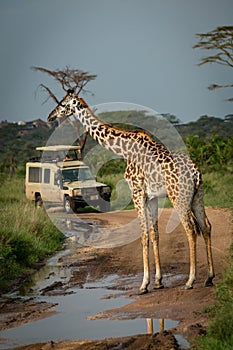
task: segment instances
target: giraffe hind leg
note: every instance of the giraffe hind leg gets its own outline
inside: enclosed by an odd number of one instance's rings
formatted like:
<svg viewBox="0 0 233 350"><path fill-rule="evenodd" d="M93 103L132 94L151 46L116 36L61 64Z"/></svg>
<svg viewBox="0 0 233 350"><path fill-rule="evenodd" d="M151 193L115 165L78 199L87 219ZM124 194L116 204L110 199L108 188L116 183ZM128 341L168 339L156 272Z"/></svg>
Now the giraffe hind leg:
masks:
<svg viewBox="0 0 233 350"><path fill-rule="evenodd" d="M214 272L213 261L211 243L211 225L206 215L204 205L204 194L203 185L201 185L198 190L193 199L192 206L192 210L199 227L203 236L205 242L207 258L208 266L208 273L207 278L204 285L207 287L208 286L212 286L213 284L212 280L215 276Z"/></svg>
<svg viewBox="0 0 233 350"><path fill-rule="evenodd" d="M195 282L196 276L196 245L197 235L198 229L197 229L193 214L189 209L185 214L181 215L181 221L186 232L187 237L189 245L190 266L189 277L187 282L186 283L184 288L188 290L193 288L193 283Z"/></svg>

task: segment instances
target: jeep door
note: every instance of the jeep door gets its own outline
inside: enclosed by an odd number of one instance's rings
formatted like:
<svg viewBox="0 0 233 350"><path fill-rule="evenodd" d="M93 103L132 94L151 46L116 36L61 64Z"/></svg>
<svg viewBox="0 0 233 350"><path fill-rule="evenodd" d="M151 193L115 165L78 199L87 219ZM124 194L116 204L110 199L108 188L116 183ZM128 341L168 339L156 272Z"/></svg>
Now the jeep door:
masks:
<svg viewBox="0 0 233 350"><path fill-rule="evenodd" d="M58 169L53 169L53 167L43 167L41 183L41 192L42 198L44 202L61 202L61 190L57 181L56 174L56 170Z"/></svg>

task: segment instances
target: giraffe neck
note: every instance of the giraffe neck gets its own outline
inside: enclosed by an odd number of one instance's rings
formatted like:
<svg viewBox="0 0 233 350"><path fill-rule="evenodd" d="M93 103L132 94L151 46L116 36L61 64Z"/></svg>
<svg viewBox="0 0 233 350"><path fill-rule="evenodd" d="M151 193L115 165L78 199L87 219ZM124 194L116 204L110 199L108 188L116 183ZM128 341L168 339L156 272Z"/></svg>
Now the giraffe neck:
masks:
<svg viewBox="0 0 233 350"><path fill-rule="evenodd" d="M82 109L76 107L75 110L74 117L79 120L90 134L92 138L105 148L122 157L128 161L132 161L141 166L145 163L147 163L146 156L151 156L153 153L153 158L162 164L166 157L168 161L171 157L170 152L163 146L158 144L153 140L150 137L145 131L139 130L124 130L105 123L97 118L85 103L81 108Z"/></svg>
<svg viewBox="0 0 233 350"><path fill-rule="evenodd" d="M76 109L74 116L77 119L82 123L86 130L90 135L96 141L105 148L126 159L128 155L129 131L120 129L105 123L98 119L89 108L90 107L86 106L81 109Z"/></svg>

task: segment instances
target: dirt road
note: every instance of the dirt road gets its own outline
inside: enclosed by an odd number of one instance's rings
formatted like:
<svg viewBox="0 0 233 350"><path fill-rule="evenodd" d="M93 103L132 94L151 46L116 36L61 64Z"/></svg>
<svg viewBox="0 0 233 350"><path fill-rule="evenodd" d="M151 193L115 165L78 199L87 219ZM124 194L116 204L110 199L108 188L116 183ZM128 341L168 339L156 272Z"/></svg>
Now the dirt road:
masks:
<svg viewBox="0 0 233 350"><path fill-rule="evenodd" d="M142 335L98 341L74 341L52 342L21 347L17 349L87 349L179 349L174 333L182 334L189 340L198 333L203 332L208 320L208 313L203 312L204 309L215 302L215 288L204 288L203 285L207 272L205 248L202 237L198 237L197 260L197 279L193 289L187 291L182 289L189 273L189 257L187 240L182 226L178 225L171 233L165 233L173 209L164 209L159 220L161 262L165 288L161 290L153 290L153 275L151 275L151 285L147 295L138 296L138 291L141 282L143 269L140 239L124 245L112 248L99 248L89 247L81 248L73 254L63 258L64 265L72 265L72 272L68 287L80 285L88 281L95 281L102 277L115 273L123 278L117 282L115 288L131 299L127 305L113 310L107 310L92 317L96 318L131 319L136 317L170 319L179 321L178 326L170 332L159 333L154 335ZM232 240L232 218L230 210L207 208L207 213L212 225L212 240L214 264L216 276L214 280L215 284L219 282L222 274L227 265L228 250ZM36 304L32 299L22 304L15 299L14 303L6 302L0 304L0 330L9 328L25 322L48 316L52 311L52 305ZM137 217L134 210L106 213L77 214L83 219L100 224L107 228L125 225ZM66 288L65 284L52 286L49 291L56 290L62 293ZM153 268L153 262L151 258L151 272ZM128 235L132 234L129 230Z"/></svg>

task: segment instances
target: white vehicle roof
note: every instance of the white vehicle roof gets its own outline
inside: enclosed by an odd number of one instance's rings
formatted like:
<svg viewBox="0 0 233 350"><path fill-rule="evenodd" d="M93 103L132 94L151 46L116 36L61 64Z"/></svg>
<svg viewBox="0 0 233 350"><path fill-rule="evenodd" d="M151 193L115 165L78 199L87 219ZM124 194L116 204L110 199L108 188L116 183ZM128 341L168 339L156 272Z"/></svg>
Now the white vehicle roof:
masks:
<svg viewBox="0 0 233 350"><path fill-rule="evenodd" d="M59 151L66 150L64 151L73 150L79 150L80 148L80 146L63 145L54 145L52 146L48 146L36 147L36 150L41 151L55 151L53 152Z"/></svg>

